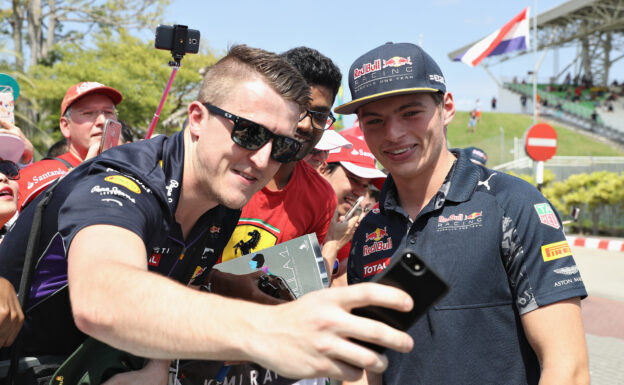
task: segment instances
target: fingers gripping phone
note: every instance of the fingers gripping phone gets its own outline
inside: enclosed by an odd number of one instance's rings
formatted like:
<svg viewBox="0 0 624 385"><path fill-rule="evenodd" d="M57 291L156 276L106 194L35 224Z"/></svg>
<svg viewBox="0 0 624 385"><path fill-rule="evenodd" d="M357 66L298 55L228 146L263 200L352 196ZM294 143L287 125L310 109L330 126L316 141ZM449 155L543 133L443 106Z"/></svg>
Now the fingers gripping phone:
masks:
<svg viewBox="0 0 624 385"><path fill-rule="evenodd" d="M343 222L347 221L357 212L361 212L362 209L361 204L364 199L364 196L360 196L356 201L352 207L350 209L345 215Z"/></svg>
<svg viewBox="0 0 624 385"><path fill-rule="evenodd" d="M104 126L102 133L99 153L100 153L110 148L118 145L122 127L120 122L111 119L107 119Z"/></svg>
<svg viewBox="0 0 624 385"><path fill-rule="evenodd" d="M391 259L390 263L383 272L375 276L371 281L396 287L408 293L413 298L414 306L410 312L402 312L378 306L371 306L353 309L352 314L373 319L383 322L399 330L406 331L436 302L448 292L448 285L411 250L405 249ZM378 352L383 352L386 348L370 343L362 341L356 342Z"/></svg>

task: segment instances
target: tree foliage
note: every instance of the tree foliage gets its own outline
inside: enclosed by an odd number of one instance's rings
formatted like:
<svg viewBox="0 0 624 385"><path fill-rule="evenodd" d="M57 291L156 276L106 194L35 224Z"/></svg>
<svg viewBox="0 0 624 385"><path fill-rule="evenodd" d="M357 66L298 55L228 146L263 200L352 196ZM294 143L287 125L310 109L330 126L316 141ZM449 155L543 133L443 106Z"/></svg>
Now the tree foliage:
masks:
<svg viewBox="0 0 624 385"><path fill-rule="evenodd" d="M616 220L624 210L624 174L619 174L607 171L601 171L588 174L579 174L571 175L565 182L556 182L543 190L545 196L552 202L559 212L568 212L574 207L582 208L581 213L586 212L591 221L592 233L597 234L601 222L609 222L608 226L615 230ZM602 216L610 218L610 220L602 220Z"/></svg>
<svg viewBox="0 0 624 385"><path fill-rule="evenodd" d="M0 9L0 32L11 37L13 42L15 59L15 69L19 71L24 70L24 53L28 50L30 58L29 64L33 65L42 60L47 60L55 44L84 41L85 36L91 32L104 28L117 28L136 29L154 25L154 20L158 20L169 0L14 0L10 0L10 5ZM24 49L25 44L29 50Z"/></svg>
<svg viewBox="0 0 624 385"><path fill-rule="evenodd" d="M154 49L153 41L144 42L121 29L118 34L106 31L94 35L95 48L87 49L78 44L69 44L56 48L59 58L53 65L38 64L28 69L32 84L25 85L26 92L38 101L38 127L48 133L57 130L60 113L60 105L66 91L72 85L82 81L96 81L117 89L124 95L124 100L118 105L119 117L139 132L145 132L153 118L173 69L167 65L171 58L170 52ZM160 116L156 132L170 132L178 129L184 116L183 112L189 102L196 98L201 82L200 69L213 64L217 59L213 54L206 52L195 55L186 55L182 61L182 66L177 73ZM168 119L173 113L178 119Z"/></svg>

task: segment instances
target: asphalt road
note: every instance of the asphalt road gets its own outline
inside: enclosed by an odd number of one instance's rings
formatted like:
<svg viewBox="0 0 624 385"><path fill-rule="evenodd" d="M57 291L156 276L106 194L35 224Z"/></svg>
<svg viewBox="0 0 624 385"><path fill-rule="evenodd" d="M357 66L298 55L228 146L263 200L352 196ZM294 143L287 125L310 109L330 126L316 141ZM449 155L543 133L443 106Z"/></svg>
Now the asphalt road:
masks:
<svg viewBox="0 0 624 385"><path fill-rule="evenodd" d="M624 252L618 252L578 247L572 247L573 254L582 276L589 295L582 303L583 318L589 352L591 381L593 385L605 385L624 384Z"/></svg>

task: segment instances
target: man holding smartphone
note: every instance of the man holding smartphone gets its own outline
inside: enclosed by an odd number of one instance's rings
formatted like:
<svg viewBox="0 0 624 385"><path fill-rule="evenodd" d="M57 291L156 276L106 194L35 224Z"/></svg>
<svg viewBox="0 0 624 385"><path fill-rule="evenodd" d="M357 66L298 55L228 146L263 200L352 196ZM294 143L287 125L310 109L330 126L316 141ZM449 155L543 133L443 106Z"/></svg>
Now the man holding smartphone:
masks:
<svg viewBox="0 0 624 385"><path fill-rule="evenodd" d="M446 89L444 76L435 61L417 45L387 43L368 52L354 62L348 75L352 101L335 108L336 113L357 113L366 142L376 158L390 173L381 191L380 204L365 217L354 235L349 257L348 280L350 284L367 281L380 274L403 247L409 247L450 286L449 293L408 330L417 347L407 354L388 352L389 368L383 375L383 384L534 384L541 383L584 384L589 382L588 360L579 300L587 294L565 237L559 216L539 190L520 179L473 164L462 150L448 150L446 130L455 113L453 97ZM363 383L381 384L382 376L370 373Z"/></svg>
<svg viewBox="0 0 624 385"><path fill-rule="evenodd" d="M349 342L349 338L362 339L406 352L413 346L409 335L350 313L351 308L373 304L408 311L412 305L410 297L400 290L373 284L313 292L296 301L270 306L232 299L194 289L206 283L207 274L218 259L240 216L240 208L273 177L279 166L294 159L302 145L295 139L295 128L309 102L309 88L299 73L276 54L242 45L230 48L229 53L207 71L198 98L188 106L188 123L185 129L169 137L162 136L110 149L73 170L56 185L43 217L39 244L35 248L38 259L32 282L22 335L25 354L68 355L89 336L121 350L152 359L142 370L115 375L111 382L140 384L166 384L171 359L207 359L256 362L284 377L299 378L323 376L354 380L362 375L362 368L378 372L386 369L386 357ZM0 274L16 285L35 209L43 194L24 210L0 246Z"/></svg>
<svg viewBox="0 0 624 385"><path fill-rule="evenodd" d="M55 180L65 174L72 168L77 166L85 160L98 154L99 146L102 139L102 133L107 119L117 120L115 106L122 102L122 94L117 90L97 82L80 82L70 87L67 91L61 104L61 117L59 123L60 130L67 142L68 148L67 152L55 158L40 160L21 170L21 177L19 181L20 195L17 206L20 210Z"/></svg>

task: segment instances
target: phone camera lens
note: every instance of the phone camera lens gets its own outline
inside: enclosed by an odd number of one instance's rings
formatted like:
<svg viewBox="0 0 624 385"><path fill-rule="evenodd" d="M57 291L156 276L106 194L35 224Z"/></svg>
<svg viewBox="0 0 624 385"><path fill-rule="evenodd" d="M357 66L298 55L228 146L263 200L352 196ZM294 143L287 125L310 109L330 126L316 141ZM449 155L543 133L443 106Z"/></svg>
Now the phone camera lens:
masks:
<svg viewBox="0 0 624 385"><path fill-rule="evenodd" d="M422 265L418 263L416 263L413 267L415 271L419 272L420 270L421 272L422 266Z"/></svg>

